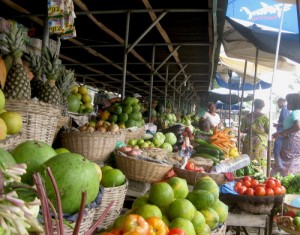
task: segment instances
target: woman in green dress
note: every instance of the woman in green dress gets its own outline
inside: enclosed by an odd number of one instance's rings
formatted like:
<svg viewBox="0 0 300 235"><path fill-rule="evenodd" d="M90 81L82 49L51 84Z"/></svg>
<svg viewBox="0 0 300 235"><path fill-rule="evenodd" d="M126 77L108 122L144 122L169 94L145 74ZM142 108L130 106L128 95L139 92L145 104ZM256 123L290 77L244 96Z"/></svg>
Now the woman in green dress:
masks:
<svg viewBox="0 0 300 235"><path fill-rule="evenodd" d="M251 160L256 160L258 165L260 166L261 170L265 171L267 155L268 138L269 126L269 120L266 115L262 113L262 109L263 109L265 105L263 100L259 99L254 99L254 111L248 114L242 119L240 131L246 134L243 138L243 154L247 154Z"/></svg>

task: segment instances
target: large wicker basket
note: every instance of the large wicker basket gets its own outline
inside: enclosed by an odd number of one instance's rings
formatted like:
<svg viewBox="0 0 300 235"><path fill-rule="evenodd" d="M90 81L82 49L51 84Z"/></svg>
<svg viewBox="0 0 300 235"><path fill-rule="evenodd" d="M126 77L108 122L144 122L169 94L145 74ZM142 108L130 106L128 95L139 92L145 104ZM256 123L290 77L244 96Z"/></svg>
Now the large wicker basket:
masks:
<svg viewBox="0 0 300 235"><path fill-rule="evenodd" d="M20 143L22 142L21 136L22 136L20 132L19 134L11 135L7 136L6 139L0 141L0 148L5 149L3 150L9 151L11 150Z"/></svg>
<svg viewBox="0 0 300 235"><path fill-rule="evenodd" d="M43 141L51 145L52 145L54 139L56 128L57 128L58 118L61 114L61 109L52 105L46 103L40 102L35 102L31 100L24 100L6 99L6 103L5 108L9 111L15 111L19 113L22 117L23 123L22 134L21 138L23 141L28 140L34 140Z"/></svg>
<svg viewBox="0 0 300 235"><path fill-rule="evenodd" d="M115 151L115 156L117 167L118 168L125 174L128 179L140 182L150 183L162 180L165 175L171 170L173 166L168 164L162 164L145 160L143 160L133 157L122 156L116 152Z"/></svg>
<svg viewBox="0 0 300 235"><path fill-rule="evenodd" d="M249 212L253 214L270 214L274 206L274 203L282 202L284 195L268 196L257 196L253 197L253 196L242 195L238 195L234 198L237 203L238 207L242 210Z"/></svg>
<svg viewBox="0 0 300 235"><path fill-rule="evenodd" d="M80 226L79 233L77 234L82 235L83 235L90 229L93 224L93 220L95 212L95 208L90 208L92 209L85 209L85 213ZM70 225L64 224L64 234L67 235L73 235L73 233L75 226L75 222L71 221L69 221ZM53 235L58 235L59 233L57 230L56 222L55 224L53 221Z"/></svg>
<svg viewBox="0 0 300 235"><path fill-rule="evenodd" d="M100 206L95 208L94 221L95 222L98 220L109 204L110 202L114 201L113 205L104 219L100 224L97 229L105 229L109 227L120 214L121 210L122 210L128 188L128 182L126 179L126 183L120 186L116 187L104 188L106 187L101 187L101 190L103 190L103 194Z"/></svg>
<svg viewBox="0 0 300 235"><path fill-rule="evenodd" d="M144 125L143 127L139 128L138 129L134 131L130 131L129 129L124 130L125 134L125 143L129 143L127 142L131 139L138 139L142 137L145 131Z"/></svg>
<svg viewBox="0 0 300 235"><path fill-rule="evenodd" d="M294 226L294 229L293 229L289 227L283 226L285 225L285 221L290 221L291 219L291 217L287 216L278 215L273 218L273 219L275 223L276 223L278 227L284 231L289 234L296 235L300 235L300 231L293 230L296 228Z"/></svg>
<svg viewBox="0 0 300 235"><path fill-rule="evenodd" d="M125 136L123 132L111 133L113 132L106 132L104 133L96 131L92 133L86 132L73 131L69 132L65 132L60 135L61 142L61 146L73 152L81 154L86 158L92 161L106 161L115 148L118 141L124 141Z"/></svg>
<svg viewBox="0 0 300 235"><path fill-rule="evenodd" d="M200 178L204 176L208 176L212 178L218 185L221 185L225 183L226 182L226 178L224 174L210 173L203 173L191 171L183 169L181 169L178 167L174 167L174 171L178 177L185 179L186 179L187 183L191 185L194 185Z"/></svg>

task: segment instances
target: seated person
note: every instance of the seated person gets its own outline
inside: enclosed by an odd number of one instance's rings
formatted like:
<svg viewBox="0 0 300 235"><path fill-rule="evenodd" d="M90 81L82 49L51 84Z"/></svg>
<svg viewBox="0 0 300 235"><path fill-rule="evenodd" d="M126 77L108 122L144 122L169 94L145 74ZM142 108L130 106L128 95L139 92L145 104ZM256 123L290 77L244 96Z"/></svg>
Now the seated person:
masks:
<svg viewBox="0 0 300 235"><path fill-rule="evenodd" d="M201 118L199 122L198 127L200 130L201 131L196 134L196 138L199 138L207 140L208 139L211 134L212 136L213 131L211 130L211 126L209 121L207 119L203 118Z"/></svg>

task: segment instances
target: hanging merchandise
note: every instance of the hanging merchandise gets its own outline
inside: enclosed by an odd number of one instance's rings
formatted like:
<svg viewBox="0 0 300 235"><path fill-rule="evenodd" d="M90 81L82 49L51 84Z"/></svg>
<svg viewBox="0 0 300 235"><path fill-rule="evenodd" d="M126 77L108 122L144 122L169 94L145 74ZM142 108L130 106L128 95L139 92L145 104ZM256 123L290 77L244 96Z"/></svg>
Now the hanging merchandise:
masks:
<svg viewBox="0 0 300 235"><path fill-rule="evenodd" d="M76 32L74 22L75 17L73 1L71 0L48 0L48 8L49 26L49 30L51 34L58 34L60 35L62 39L66 39L76 37Z"/></svg>

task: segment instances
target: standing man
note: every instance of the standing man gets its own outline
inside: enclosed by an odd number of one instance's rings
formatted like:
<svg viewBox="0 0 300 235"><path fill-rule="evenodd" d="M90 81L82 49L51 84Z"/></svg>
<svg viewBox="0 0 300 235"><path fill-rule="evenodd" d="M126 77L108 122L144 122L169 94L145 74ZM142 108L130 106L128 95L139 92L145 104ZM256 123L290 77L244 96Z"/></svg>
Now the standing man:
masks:
<svg viewBox="0 0 300 235"><path fill-rule="evenodd" d="M286 118L290 113L290 112L287 108L286 104L286 100L283 98L279 98L277 102L279 110L280 108L281 110L277 125L275 122L273 125L277 130L277 132L282 130L283 128L283 123ZM271 173L272 177L275 173L276 174L275 170L281 167L281 158L280 154L282 147L282 145L283 137L279 137L275 139L273 153L274 155L275 165L272 169Z"/></svg>

